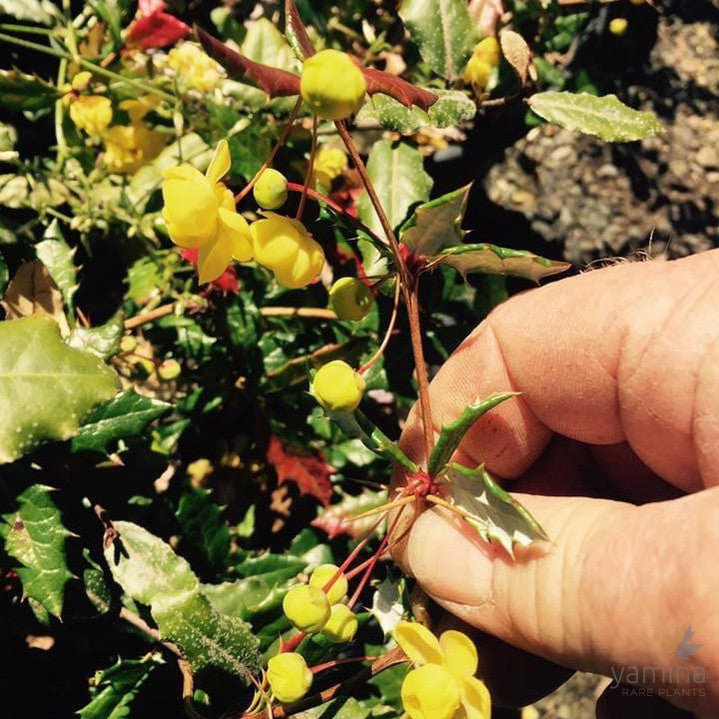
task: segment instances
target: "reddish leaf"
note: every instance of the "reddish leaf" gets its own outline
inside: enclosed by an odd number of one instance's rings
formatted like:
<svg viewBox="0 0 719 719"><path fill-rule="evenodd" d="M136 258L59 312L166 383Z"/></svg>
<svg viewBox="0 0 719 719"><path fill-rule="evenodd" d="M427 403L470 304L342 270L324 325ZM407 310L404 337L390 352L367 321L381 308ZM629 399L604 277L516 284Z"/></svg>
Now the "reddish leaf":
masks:
<svg viewBox="0 0 719 719"><path fill-rule="evenodd" d="M289 481L294 482L299 488L301 494L310 494L319 500L325 507L329 505L332 493L332 486L329 479L334 470L324 459L322 455L305 452L295 449L283 444L277 437L272 436L267 452L267 461L276 469L279 484Z"/></svg>
<svg viewBox="0 0 719 719"><path fill-rule="evenodd" d="M130 44L138 46L145 50L152 48L158 48L173 44L184 37L190 32L190 28L185 23L171 15L160 10L156 10L148 15L142 15L133 21L128 28L128 40Z"/></svg>
<svg viewBox="0 0 719 719"><path fill-rule="evenodd" d="M362 68L367 82L367 92L371 95L379 93L389 95L407 107L417 106L426 111L439 99L437 95L427 90L417 87L394 75L372 68Z"/></svg>
<svg viewBox="0 0 719 719"><path fill-rule="evenodd" d="M234 267L230 265L226 269L217 279L212 281L201 291L200 295L207 296L214 291L218 291L224 294L237 294L239 290L239 284L236 271ZM197 261L199 249L187 249L182 251L183 258L188 261L197 269Z"/></svg>
<svg viewBox="0 0 719 719"><path fill-rule="evenodd" d="M285 5L285 31L290 40L291 44L299 49L304 59L315 54L315 50L306 28L301 19L294 0L286 0Z"/></svg>
<svg viewBox="0 0 719 719"><path fill-rule="evenodd" d="M387 502L387 495L385 491L376 492L366 489L359 495L355 496L347 495L339 502L334 504L311 522L312 526L325 531L330 539L345 534L356 539L365 535L376 522L380 515L374 515L358 520L352 520L351 518L367 511L378 508Z"/></svg>
<svg viewBox="0 0 719 719"><path fill-rule="evenodd" d="M230 76L236 79L246 78L266 92L270 98L276 97L298 95L300 91L300 78L292 73L255 62L232 50L219 40L210 35L199 27L195 26L195 31L206 53L217 62L225 68Z"/></svg>

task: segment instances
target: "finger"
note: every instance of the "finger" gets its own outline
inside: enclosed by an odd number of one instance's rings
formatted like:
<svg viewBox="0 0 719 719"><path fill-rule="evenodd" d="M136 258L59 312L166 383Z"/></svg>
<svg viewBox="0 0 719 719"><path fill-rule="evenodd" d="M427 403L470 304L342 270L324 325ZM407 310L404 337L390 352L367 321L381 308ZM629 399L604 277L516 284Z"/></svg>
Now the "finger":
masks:
<svg viewBox="0 0 719 719"><path fill-rule="evenodd" d="M719 487L674 500L637 507L624 503L598 499L523 495L519 498L544 527L554 542L542 557L516 563L507 560L479 540L475 532L455 516L439 510L424 511L416 520L409 535L403 564L432 598L467 622L521 648L567 666L608 674L624 667L702 667L706 675L705 697L671 698L681 708L699 706L719 712L719 615L715 610L719 587L719 574L715 569L715 548L719 539ZM697 644L703 645L689 663L673 655L685 630L691 623ZM683 674L677 678L682 687L688 677Z"/></svg>
<svg viewBox="0 0 719 719"><path fill-rule="evenodd" d="M468 403L499 390L515 390L523 393L486 414L469 432L461 448L469 462L485 461L489 469L504 477L517 477L536 461L554 432L588 443L603 445L627 442L640 459L663 478L688 491L719 483L719 304L719 250L676 261L623 264L554 283L519 295L499 306L462 344L434 378L430 390L435 428L455 419ZM402 441L406 449L421 458L421 430L417 408L409 419Z"/></svg>

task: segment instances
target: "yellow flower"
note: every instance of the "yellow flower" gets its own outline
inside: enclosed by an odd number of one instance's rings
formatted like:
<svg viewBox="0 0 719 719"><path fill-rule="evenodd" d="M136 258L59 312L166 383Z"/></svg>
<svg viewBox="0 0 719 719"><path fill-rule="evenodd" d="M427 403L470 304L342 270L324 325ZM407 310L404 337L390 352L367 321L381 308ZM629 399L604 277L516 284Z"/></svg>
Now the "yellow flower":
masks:
<svg viewBox="0 0 719 719"><path fill-rule="evenodd" d="M165 181L162 188L164 205L162 213L167 225L168 233L173 242L184 249L199 248L198 265L200 283L210 282L220 276L233 257L239 262L246 262L252 259L252 247L248 223L237 213L232 192L218 181L229 171L231 160L227 142L223 140L218 144L214 155L204 175L192 166L185 164L165 170Z"/></svg>
<svg viewBox="0 0 719 719"><path fill-rule="evenodd" d="M269 210L279 209L286 202L288 194L287 185L287 181L284 175L278 171L272 168L267 168L262 173L254 186L253 191L254 198L260 207Z"/></svg>
<svg viewBox="0 0 719 719"><path fill-rule="evenodd" d="M76 97L71 103L69 113L72 120L78 129L83 131L92 137L98 137L102 135L109 125L112 119L112 106L110 100L106 97L94 95Z"/></svg>
<svg viewBox="0 0 719 719"><path fill-rule="evenodd" d="M293 652L284 652L269 659L268 663L267 678L275 698L284 703L294 702L305 696L312 683L313 677L304 659L300 654Z"/></svg>
<svg viewBox="0 0 719 719"><path fill-rule="evenodd" d="M213 60L196 44L189 42L183 42L171 50L168 55L168 64L177 74L185 86L203 93L213 90L219 82L222 70L220 66Z"/></svg>
<svg viewBox="0 0 719 719"><path fill-rule="evenodd" d="M367 87L365 77L361 70L346 53L327 48L304 61L301 76L300 90L303 99L313 113L320 118L336 121L346 119L357 111L363 102Z"/></svg>
<svg viewBox="0 0 719 719"><path fill-rule="evenodd" d="M359 321L365 318L372 308L374 298L371 291L361 280L351 277L343 277L336 281L331 288L329 293L330 303L339 318L343 320L354 321Z"/></svg>
<svg viewBox="0 0 719 719"><path fill-rule="evenodd" d="M329 603L333 605L341 601L346 594L348 589L348 583L344 574L340 572L339 567L332 564L322 564L313 571L309 581L309 586L322 590L335 576L339 575L330 588L326 593Z"/></svg>
<svg viewBox="0 0 719 719"><path fill-rule="evenodd" d="M487 89L495 69L499 66L501 57L501 51L499 43L495 37L486 37L475 46L473 53L464 71L463 79L466 84L470 84L478 90L483 91Z"/></svg>
<svg viewBox="0 0 719 719"><path fill-rule="evenodd" d="M312 383L312 394L325 409L331 412L344 413L352 412L359 406L365 386L365 382L361 375L353 370L347 363L341 360L334 360L319 368Z"/></svg>
<svg viewBox="0 0 719 719"><path fill-rule="evenodd" d="M74 75L71 82L70 86L73 91L77 92L81 92L87 88L92 78L92 74L87 71L81 71Z"/></svg>
<svg viewBox="0 0 719 719"><path fill-rule="evenodd" d="M464 634L454 630L445 631L438 639L425 627L418 623L402 621L395 628L394 637L411 662L418 666L407 674L401 688L401 697L405 709L411 719L489 719L491 715L491 700L486 685L474 676L478 665L478 658L475 644Z"/></svg>
<svg viewBox="0 0 719 719"><path fill-rule="evenodd" d="M628 19L621 17L616 17L611 20L609 24L609 32L617 36L621 36L625 34L628 28Z"/></svg>
<svg viewBox="0 0 719 719"><path fill-rule="evenodd" d="M303 632L312 633L320 631L326 623L330 616L330 605L326 595L319 588L302 585L289 590L283 600L283 610L286 616L296 628Z"/></svg>
<svg viewBox="0 0 719 719"><path fill-rule="evenodd" d="M116 125L110 128L104 136L105 152L102 160L111 173L134 173L147 162L155 158L165 145L165 136L140 124L127 126L123 125Z"/></svg>
<svg viewBox="0 0 719 719"><path fill-rule="evenodd" d="M273 271L278 282L284 286L293 289L305 287L318 277L324 264L324 254L321 247L312 237L300 221L269 212L265 212L265 219L255 221L250 227L254 256L257 262Z"/></svg>
<svg viewBox="0 0 719 719"><path fill-rule="evenodd" d="M330 191L333 180L340 176L347 167L347 156L340 148L323 146L318 150L315 160L313 170L314 185L326 193Z"/></svg>
<svg viewBox="0 0 719 719"><path fill-rule="evenodd" d="M351 641L354 637L358 629L358 621L356 616L348 606L344 604L336 604L331 607L330 617L327 621L322 630L322 635L326 637L331 643L343 643Z"/></svg>

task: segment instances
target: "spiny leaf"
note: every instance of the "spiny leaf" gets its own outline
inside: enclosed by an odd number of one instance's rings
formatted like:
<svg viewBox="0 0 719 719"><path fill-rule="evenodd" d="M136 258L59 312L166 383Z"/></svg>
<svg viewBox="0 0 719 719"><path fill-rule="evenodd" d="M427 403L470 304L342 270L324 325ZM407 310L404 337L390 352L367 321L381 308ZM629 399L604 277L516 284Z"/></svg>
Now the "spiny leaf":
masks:
<svg viewBox="0 0 719 719"><path fill-rule="evenodd" d="M332 489L330 478L333 470L320 454L314 454L298 450L283 444L276 436L272 436L267 451L267 460L276 470L279 484L289 481L297 485L301 494L308 494L315 497L326 507L330 504Z"/></svg>
<svg viewBox="0 0 719 719"><path fill-rule="evenodd" d="M285 0L285 33L289 42L299 59L303 60L315 54L315 50L306 28L302 21L295 4L294 0Z"/></svg>
<svg viewBox="0 0 719 719"><path fill-rule="evenodd" d="M449 461L464 437L477 420L487 412L506 400L518 394L514 392L506 392L504 393L496 393L484 400L479 400L467 406L458 419L442 427L441 431L428 463L428 472L431 477L437 476Z"/></svg>
<svg viewBox="0 0 719 719"><path fill-rule="evenodd" d="M327 533L329 540L345 534L353 538L358 538L364 535L375 521L375 517L352 521L352 517L373 509L378 508L387 502L387 491L373 491L365 487L359 495L344 495L340 501L334 503L311 522L312 526L322 530Z"/></svg>
<svg viewBox="0 0 719 719"><path fill-rule="evenodd" d="M62 293L65 304L72 315L73 308L73 297L78 288L77 279L77 269L73 261L75 250L69 247L62 233L57 219L53 219L45 231L43 237L44 239L35 246L36 256L47 268L52 278Z"/></svg>
<svg viewBox="0 0 719 719"><path fill-rule="evenodd" d="M463 276L475 272L523 277L536 281L548 276L562 272L571 267L570 263L552 260L538 256L528 251L516 250L483 243L454 246L443 250L433 257L429 261L440 261L457 269Z"/></svg>
<svg viewBox="0 0 719 719"><path fill-rule="evenodd" d="M38 603L48 614L60 618L62 611L65 585L73 576L67 566L65 552L65 540L73 534L63 526L61 514L52 497L53 488L38 484L30 486L16 498L19 504L17 511L2 516L3 521L0 525L0 533L5 541L5 551L23 564L17 571L23 586L24 596Z"/></svg>
<svg viewBox="0 0 719 719"><path fill-rule="evenodd" d="M425 111L429 110L438 100L439 96L433 92L413 85L395 75L372 68L362 68L367 85L367 94L372 95L380 93L391 97L407 108L418 107Z"/></svg>
<svg viewBox="0 0 719 719"><path fill-rule="evenodd" d="M3 398L3 412L0 421L0 464L12 461L33 449L43 441L68 439L77 433L80 423L97 404L113 396L117 390L117 378L114 372L93 355L67 346L61 339L58 325L50 317L40 315L0 323L0 394Z"/></svg>
<svg viewBox="0 0 719 719"><path fill-rule="evenodd" d="M514 558L514 545L526 547L537 541L548 541L548 537L540 525L520 503L496 483L482 466L472 470L457 464L448 464L445 479L449 485L450 502L466 513L464 518L476 529L485 541L498 542Z"/></svg>
<svg viewBox="0 0 719 719"><path fill-rule="evenodd" d="M120 341L124 332L124 325L122 317L120 313L102 325L89 328L78 326L72 329L66 340L68 345L77 349L91 352L102 359L107 360L114 356L119 350Z"/></svg>
<svg viewBox="0 0 719 719"><path fill-rule="evenodd" d="M454 80L461 74L470 56L477 37L467 7L466 0L404 0L399 11L400 17L407 28L422 57L432 70L448 80Z"/></svg>
<svg viewBox="0 0 719 719"><path fill-rule="evenodd" d="M662 131L662 127L654 113L647 111L637 111L622 103L615 95L599 96L584 93L552 92L537 93L528 99L531 108L536 114L548 121L575 131L597 135L606 141L616 142L640 140L658 133Z"/></svg>
<svg viewBox="0 0 719 719"><path fill-rule="evenodd" d="M230 551L230 531L223 517L223 509L212 500L212 490L190 488L182 494L175 515L182 528L183 541L188 541L200 550L208 562L213 565L218 565L225 561Z"/></svg>
<svg viewBox="0 0 719 719"><path fill-rule="evenodd" d="M0 105L13 112L30 111L36 111L50 107L56 102L60 95L56 87L34 75L29 75L16 70L1 70L0 75ZM2 8L2 0L0 0L0 11Z"/></svg>
<svg viewBox="0 0 719 719"><path fill-rule="evenodd" d="M461 227L465 212L468 196L473 185L469 184L450 193L418 206L400 231L400 240L414 255L423 256L433 255L444 248L456 245L461 242L466 233Z"/></svg>
<svg viewBox="0 0 719 719"><path fill-rule="evenodd" d="M422 156L419 151L404 143L399 143L395 148L390 141L382 140L374 145L369 157L367 168L380 201L388 217L390 223L394 228L404 221L407 212L414 203L428 201L433 179L424 171ZM358 200L358 217L376 234L383 236L381 223L365 191Z"/></svg>
<svg viewBox="0 0 719 719"><path fill-rule="evenodd" d="M118 659L115 664L107 669L97 672L92 681L91 695L92 699L85 707L79 710L80 719L127 719L131 716L132 704L142 686L156 667L163 663L162 658L158 655L149 655L141 660Z"/></svg>
<svg viewBox="0 0 719 719"><path fill-rule="evenodd" d="M272 67L255 62L234 51L219 40L210 35L199 27L195 27L195 31L206 53L226 69L229 75L235 79L246 78L266 92L270 98L299 95L300 89L300 78L288 71Z"/></svg>

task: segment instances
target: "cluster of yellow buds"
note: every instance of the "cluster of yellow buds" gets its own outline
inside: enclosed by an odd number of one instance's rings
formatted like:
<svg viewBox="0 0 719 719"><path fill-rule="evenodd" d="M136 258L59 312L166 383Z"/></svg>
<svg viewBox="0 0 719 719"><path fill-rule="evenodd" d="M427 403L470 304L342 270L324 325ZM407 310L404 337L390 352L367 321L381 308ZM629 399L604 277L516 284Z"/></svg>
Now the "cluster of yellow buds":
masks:
<svg viewBox="0 0 719 719"><path fill-rule="evenodd" d="M65 88L68 92L66 96L70 103L69 110L70 117L77 128L94 138L99 138L106 130L112 121L113 111L110 99L104 96L89 94L83 95L79 93L87 89L92 77L91 72L83 71L76 74L72 79L70 85Z"/></svg>
<svg viewBox="0 0 719 719"><path fill-rule="evenodd" d="M454 630L449 630L442 633L439 639L427 628L416 622L401 621L394 630L394 637L408 658L416 666L406 675L401 688L401 696L404 708L411 719L491 719L491 700L489 692L483 682L475 677L478 666L478 657L475 645L464 633Z"/></svg>
<svg viewBox="0 0 719 719"><path fill-rule="evenodd" d="M190 42L182 42L171 50L168 55L167 64L176 74L183 89L193 89L201 93L211 92L217 85L223 73L222 68L203 51L198 44Z"/></svg>
<svg viewBox="0 0 719 719"><path fill-rule="evenodd" d="M365 387L365 382L362 376L343 360L334 360L319 368L313 380L311 387L311 393L328 412L337 413L350 413L357 409L362 398Z"/></svg>
<svg viewBox="0 0 719 719"><path fill-rule="evenodd" d="M464 83L472 85L477 92L484 92L488 87L495 71L499 66L501 58L501 49L498 40L493 35L483 39L476 45L464 71L463 77Z"/></svg>

